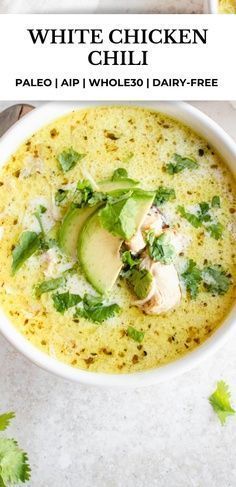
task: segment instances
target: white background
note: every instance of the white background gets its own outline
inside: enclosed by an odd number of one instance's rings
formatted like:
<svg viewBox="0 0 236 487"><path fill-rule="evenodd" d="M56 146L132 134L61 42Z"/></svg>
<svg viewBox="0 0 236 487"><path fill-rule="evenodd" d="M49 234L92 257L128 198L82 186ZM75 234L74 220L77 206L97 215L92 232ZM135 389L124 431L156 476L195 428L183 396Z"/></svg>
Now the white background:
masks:
<svg viewBox="0 0 236 487"><path fill-rule="evenodd" d="M2 100L34 99L41 100L69 100L82 99L111 100L166 99L225 100L235 99L236 64L233 55L236 42L235 16L225 15L207 15L184 15L180 16L170 15L93 15L47 15L43 16L23 15L0 15L0 44L8 49L1 48L1 60L0 95ZM89 50L116 49L117 47L107 42L107 35L109 30L116 27L131 28L209 28L207 45L149 45L149 66L91 66L88 62L87 58ZM15 87L15 78L48 78L57 76L61 78L67 77L140 78L186 77L211 78L219 78L219 88L188 87L168 88L153 88L148 90L144 88L91 88L87 87L86 91L79 88L62 88L57 90L53 88ZM34 45L31 41L26 28L66 28L104 28L104 44L92 46ZM136 51L146 50L146 45L137 45ZM132 49L132 45L128 45L122 49Z"/></svg>
<svg viewBox="0 0 236 487"><path fill-rule="evenodd" d="M207 399L214 389L217 380L224 379L230 386L234 404L236 408L236 372L235 333L221 350L192 371L161 385L125 391L82 386L60 379L41 370L26 360L7 343L4 338L0 336L0 389L1 393L0 410L15 410L17 416L9 431L9 436L18 438L20 443L29 453L33 479L28 483L30 487L236 487L236 418L231 417L225 427L221 426ZM235 110L228 102L196 102L192 103L217 121L236 141ZM7 103L0 103L0 109L6 108Z"/></svg>

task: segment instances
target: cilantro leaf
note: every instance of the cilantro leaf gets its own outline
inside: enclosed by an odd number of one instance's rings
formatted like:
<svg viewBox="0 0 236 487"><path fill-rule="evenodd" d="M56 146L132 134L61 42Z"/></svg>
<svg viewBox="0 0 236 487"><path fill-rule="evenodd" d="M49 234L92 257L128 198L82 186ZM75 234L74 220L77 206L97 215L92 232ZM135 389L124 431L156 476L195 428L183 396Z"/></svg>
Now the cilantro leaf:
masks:
<svg viewBox="0 0 236 487"><path fill-rule="evenodd" d="M27 454L20 449L16 441L12 439L0 438L0 476L2 480L2 485L11 484L16 484L20 482L25 482L30 479L30 467L29 467Z"/></svg>
<svg viewBox="0 0 236 487"><path fill-rule="evenodd" d="M21 236L18 243L14 249L12 253L12 271L14 275L28 258L32 256L40 247L40 235L34 232L30 231L24 231Z"/></svg>
<svg viewBox="0 0 236 487"><path fill-rule="evenodd" d="M210 207L209 203L205 202L199 203L199 208L196 214L191 213L186 211L183 206L178 206L177 210L180 215L187 220L190 224L196 228L203 226L207 230L211 237L217 240L221 238L223 233L224 228L222 224L218 222L214 223L211 214L209 213Z"/></svg>
<svg viewBox="0 0 236 487"><path fill-rule="evenodd" d="M146 269L136 270L138 269L132 269L129 274L128 273L127 279L133 290L138 299L142 299L146 298L146 297L150 291L152 285L153 279L153 277L151 273Z"/></svg>
<svg viewBox="0 0 236 487"><path fill-rule="evenodd" d="M93 206L107 199L107 195L103 193L99 192L94 192L93 188L88 180L83 180L78 182L76 190L73 197L73 202L72 204L74 207L81 208L88 206Z"/></svg>
<svg viewBox="0 0 236 487"><path fill-rule="evenodd" d="M127 330L127 335L135 341L139 343L141 343L143 341L145 333L138 330L131 326L129 326Z"/></svg>
<svg viewBox="0 0 236 487"><path fill-rule="evenodd" d="M76 191L75 191L73 199L73 203L76 207L81 208L87 206L88 201L93 195L93 189L89 181L87 180L82 180L77 183Z"/></svg>
<svg viewBox="0 0 236 487"><path fill-rule="evenodd" d="M222 224L218 222L219 223L212 224L208 226L207 225L207 230L210 234L210 236L216 240L218 240L222 237L224 228Z"/></svg>
<svg viewBox="0 0 236 487"><path fill-rule="evenodd" d="M38 284L35 289L35 293L36 297L40 297L42 294L50 292L57 289L65 284L65 277L63 276L60 277L44 281Z"/></svg>
<svg viewBox="0 0 236 487"><path fill-rule="evenodd" d="M154 261L158 261L166 264L172 262L176 255L175 249L173 245L169 242L169 238L167 234L163 233L159 236L156 237L153 231L149 231L147 235L147 241L148 251L150 256Z"/></svg>
<svg viewBox="0 0 236 487"><path fill-rule="evenodd" d="M67 292L59 294L60 293L54 293L56 294L52 295L53 303L54 306L57 311L63 314L66 311L70 308L73 307L82 301L82 298L77 294L72 294L67 291Z"/></svg>
<svg viewBox="0 0 236 487"><path fill-rule="evenodd" d="M178 206L177 209L178 213L185 219L193 226L196 228L197 228L201 227L202 223L202 222L199 218L199 217L194 214L187 212L183 206Z"/></svg>
<svg viewBox="0 0 236 487"><path fill-rule="evenodd" d="M191 169L196 169L200 166L199 165L195 159L191 157L183 157L180 155L175 153L173 156L174 162L172 162L168 163L165 167L167 172L171 175L173 175L183 171L183 170L188 169L193 170Z"/></svg>
<svg viewBox="0 0 236 487"><path fill-rule="evenodd" d="M176 198L176 194L174 189L161 186L156 190L156 193L154 201L154 205L158 206L162 205L167 202L175 199Z"/></svg>
<svg viewBox="0 0 236 487"><path fill-rule="evenodd" d="M126 169L124 168L119 168L114 171L114 172L111 179L113 181L124 181L129 182L132 184L139 184L139 181L137 180L132 179L128 177L128 173Z"/></svg>
<svg viewBox="0 0 236 487"><path fill-rule="evenodd" d="M11 421L11 419L15 418L15 413L13 412L8 412L10 413L1 414L0 417L0 431L2 431L6 430L9 425Z"/></svg>
<svg viewBox="0 0 236 487"><path fill-rule="evenodd" d="M197 266L195 262L191 259L190 259L187 266L186 270L181 274L181 276L185 284L187 292L189 293L191 298L195 299L199 291L199 286L202 280L202 276L201 271Z"/></svg>
<svg viewBox="0 0 236 487"><path fill-rule="evenodd" d="M128 240L134 235L136 228L135 217L137 209L137 204L134 198L126 198L112 204L107 203L106 207L101 210L99 214L101 223L104 228L114 235L122 238Z"/></svg>
<svg viewBox="0 0 236 487"><path fill-rule="evenodd" d="M211 294L223 295L227 292L230 286L231 282L231 278L226 272L220 265L215 265L211 266L208 266L202 269L202 276L204 284L205 287L207 291L213 293Z"/></svg>
<svg viewBox="0 0 236 487"><path fill-rule="evenodd" d="M211 203L212 208L220 208L221 204L220 199L220 197L216 195L214 196L213 197Z"/></svg>
<svg viewBox="0 0 236 487"><path fill-rule="evenodd" d="M75 315L76 317L80 316L85 318L93 322L97 323L101 323L106 320L112 317L120 311L120 307L116 304L105 305L100 297L99 298L86 294L83 299L83 307L81 308L77 307Z"/></svg>
<svg viewBox="0 0 236 487"><path fill-rule="evenodd" d="M135 256L132 255L131 251L124 251L122 255L122 260L123 264L130 269L139 265L140 261L140 259Z"/></svg>
<svg viewBox="0 0 236 487"><path fill-rule="evenodd" d="M46 208L41 205L39 205L39 206L34 213L34 215L37 220L39 224L40 230L43 236L45 236L45 233L42 222L41 215L46 212Z"/></svg>
<svg viewBox="0 0 236 487"><path fill-rule="evenodd" d="M78 162L84 158L86 154L79 153L76 151L71 147L72 148L67 149L63 151L58 155L57 159L61 168L63 172L67 172L73 168L77 163Z"/></svg>
<svg viewBox="0 0 236 487"><path fill-rule="evenodd" d="M228 416L233 415L236 413L236 412L232 407L230 401L230 394L228 385L223 381L219 381L218 383L217 381L217 387L213 394L209 397L209 401L218 417L222 425L224 425Z"/></svg>
<svg viewBox="0 0 236 487"><path fill-rule="evenodd" d="M68 194L68 190L60 189L58 189L55 194L55 200L56 206L60 206L61 203L66 199Z"/></svg>
<svg viewBox="0 0 236 487"><path fill-rule="evenodd" d="M210 207L209 203L205 202L201 202L200 204L199 202L199 209L197 214L200 221L203 222L207 222L211 220L211 215L209 213Z"/></svg>

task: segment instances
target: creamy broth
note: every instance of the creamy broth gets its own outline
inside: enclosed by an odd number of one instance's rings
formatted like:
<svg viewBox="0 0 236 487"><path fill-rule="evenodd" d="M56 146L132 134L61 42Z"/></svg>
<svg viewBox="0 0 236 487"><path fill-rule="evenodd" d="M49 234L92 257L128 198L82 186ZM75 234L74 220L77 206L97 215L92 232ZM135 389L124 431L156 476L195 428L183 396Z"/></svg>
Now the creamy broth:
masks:
<svg viewBox="0 0 236 487"><path fill-rule="evenodd" d="M139 371L161 366L177 359L199 346L220 326L233 304L235 293L233 282L235 275L235 237L236 232L235 209L236 188L232 175L220 157L206 141L183 124L155 111L132 107L116 107L110 106L77 111L60 118L37 132L22 145L1 170L0 177L0 227L1 231L0 266L0 304L18 330L33 344L46 353L72 366L91 371L111 373L123 373ZM48 209L43 216L46 230L50 229L53 221L62 219L64 209L55 205L54 196L58 189L71 190L78 181L88 176L97 182L109 177L119 166L127 169L130 178L140 180L142 189L154 190L161 185L173 188L177 198L163 205L162 210L169 223L177 226L179 232L183 233L189 241L188 248L175 260L179 275L183 270L187 259L192 259L201 267L207 264L221 264L230 276L232 283L225 295L213 295L202 288L195 299L190 299L181 283L182 298L179 305L166 313L157 316L147 315L133 305L134 298L123 279L117 279L108 299L119 304L121 312L99 325L81 317L75 319L73 307L64 314L58 313L53 305L51 293L44 293L39 299L35 296L34 287L45 279L58 277L71 266L70 260L53 248L39 256L34 253L13 276L11 271L12 254L21 233L26 230L38 231L38 221L33 215L38 204ZM217 211L217 218L223 226L223 237L216 241L201 227L196 229L176 212L179 205L191 210L200 202L210 202L215 195L219 195L221 204ZM162 168L171 160L174 153L194 157L200 166L195 170L185 170L172 176ZM58 165L57 156L69 146L85 156L70 171L63 173ZM69 275L65 289L75 293L93 292L92 288L81 272ZM138 343L126 334L129 325L145 333L142 342Z"/></svg>
<svg viewBox="0 0 236 487"><path fill-rule="evenodd" d="M223 13L236 14L236 0L219 0L219 9L218 7L219 13Z"/></svg>

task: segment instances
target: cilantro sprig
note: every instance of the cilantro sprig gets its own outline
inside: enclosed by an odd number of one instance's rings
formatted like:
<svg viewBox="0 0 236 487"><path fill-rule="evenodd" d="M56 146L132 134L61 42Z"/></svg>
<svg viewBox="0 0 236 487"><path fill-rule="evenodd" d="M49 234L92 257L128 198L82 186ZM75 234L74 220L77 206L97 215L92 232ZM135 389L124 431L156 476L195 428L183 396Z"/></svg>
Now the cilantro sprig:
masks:
<svg viewBox="0 0 236 487"><path fill-rule="evenodd" d="M184 283L191 299L196 299L201 287L214 296L217 295L223 295L227 293L231 284L231 275L224 270L221 265L204 266L201 270L197 265L191 258L187 264L185 271L180 275Z"/></svg>
<svg viewBox="0 0 236 487"><path fill-rule="evenodd" d="M30 468L27 454L19 447L17 442L13 439L9 439L4 437L0 437L0 487L9 487L14 485L18 485L20 482L24 483L30 479ZM8 412L10 413L0 414L0 431L5 431L10 424L11 420L15 417L15 412Z"/></svg>
<svg viewBox="0 0 236 487"><path fill-rule="evenodd" d="M103 302L102 298L94 296L87 294L85 294L82 301L82 307L77 307L75 314L75 317L83 317L95 323L99 324L114 316L119 313L120 309L119 305L115 303L111 304L107 304Z"/></svg>
<svg viewBox="0 0 236 487"><path fill-rule="evenodd" d="M171 263L174 259L176 255L175 249L174 247L170 242L169 237L168 235L164 233L159 236L155 236L154 232L152 231L151 231L147 233L147 246L150 257L155 261L158 261L167 264L167 263Z"/></svg>
<svg viewBox="0 0 236 487"><path fill-rule="evenodd" d="M70 148L66 149L59 154L57 158L59 165L63 172L67 172L73 168L74 168L77 163L78 162L84 158L86 154L76 152L71 146Z"/></svg>
<svg viewBox="0 0 236 487"><path fill-rule="evenodd" d="M174 200L176 197L175 189L162 186L160 186L156 191L154 202L154 205L158 206L162 206L166 202Z"/></svg>
<svg viewBox="0 0 236 487"><path fill-rule="evenodd" d="M187 292L189 293L191 298L194 299L196 298L199 291L199 287L202 281L202 275L201 271L197 266L195 262L191 259L190 259L187 265L187 267L185 271L181 275L186 287Z"/></svg>
<svg viewBox="0 0 236 487"><path fill-rule="evenodd" d="M138 330L131 326L128 326L127 333L128 337L132 338L135 341L139 343L141 343L143 341L145 334L144 332Z"/></svg>
<svg viewBox="0 0 236 487"><path fill-rule="evenodd" d="M222 425L226 423L228 416L234 415L236 412L233 408L230 401L230 393L228 385L223 381L219 381L218 383L217 381L217 387L213 394L209 397L209 401L212 406L213 409L217 415Z"/></svg>
<svg viewBox="0 0 236 487"><path fill-rule="evenodd" d="M193 169L197 169L199 166L198 162L192 157L181 156L181 155L175 153L172 158L173 162L172 161L168 163L165 167L166 171L171 175L173 175L181 172L186 169L193 170Z"/></svg>
<svg viewBox="0 0 236 487"><path fill-rule="evenodd" d="M215 209L220 207L220 199L218 196L214 196L210 205L208 202L203 202L199 203L196 213L192 213L188 211L182 206L177 206L177 211L181 217L187 220L193 227L198 228L203 226L212 238L218 240L222 237L224 228L222 224L214 219L210 209Z"/></svg>

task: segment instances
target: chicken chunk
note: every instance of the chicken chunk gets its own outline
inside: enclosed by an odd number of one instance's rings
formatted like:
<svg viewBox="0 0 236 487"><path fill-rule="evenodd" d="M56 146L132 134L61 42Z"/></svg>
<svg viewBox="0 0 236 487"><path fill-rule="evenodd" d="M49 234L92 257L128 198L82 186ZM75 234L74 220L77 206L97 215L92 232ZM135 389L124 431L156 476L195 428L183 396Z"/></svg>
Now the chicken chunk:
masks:
<svg viewBox="0 0 236 487"><path fill-rule="evenodd" d="M165 313L179 304L181 299L181 293L179 279L175 266L172 264L167 265L159 262L154 262L147 256L143 261L141 267L149 270L153 276L153 283L150 291L148 295L145 299L136 301L134 304L141 308L146 314L158 314Z"/></svg>
<svg viewBox="0 0 236 487"><path fill-rule="evenodd" d="M145 239L144 241L143 233L148 231L153 230L156 236L159 236L163 232L163 228L168 227L165 222L164 218L160 211L153 205L145 217L139 228L135 234L126 244L129 249L133 254L137 254L145 248L146 244Z"/></svg>

